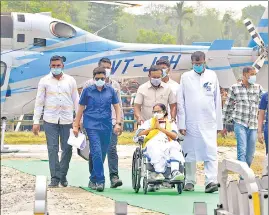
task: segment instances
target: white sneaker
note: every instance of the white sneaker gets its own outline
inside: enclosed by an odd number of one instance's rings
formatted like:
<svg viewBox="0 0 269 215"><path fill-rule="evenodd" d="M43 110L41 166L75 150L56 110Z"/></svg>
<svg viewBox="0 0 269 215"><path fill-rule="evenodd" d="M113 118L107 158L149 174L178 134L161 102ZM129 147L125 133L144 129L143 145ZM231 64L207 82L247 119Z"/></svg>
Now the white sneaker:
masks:
<svg viewBox="0 0 269 215"><path fill-rule="evenodd" d="M158 174L155 178L156 181L162 181L166 178L162 175L164 174L159 173L161 174Z"/></svg>
<svg viewBox="0 0 269 215"><path fill-rule="evenodd" d="M184 174L178 171L173 171L172 174L172 179L171 177L170 181L180 181L184 180Z"/></svg>

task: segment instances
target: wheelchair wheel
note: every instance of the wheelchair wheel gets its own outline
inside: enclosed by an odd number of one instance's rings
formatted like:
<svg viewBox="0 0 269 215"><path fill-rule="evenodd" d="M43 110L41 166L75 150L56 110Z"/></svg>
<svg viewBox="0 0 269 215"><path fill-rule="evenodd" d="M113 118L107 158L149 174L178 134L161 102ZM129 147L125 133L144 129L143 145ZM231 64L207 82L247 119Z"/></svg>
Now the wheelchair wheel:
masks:
<svg viewBox="0 0 269 215"><path fill-rule="evenodd" d="M137 147L133 155L132 166L132 186L136 193L138 193L140 188L141 172L141 152L140 148Z"/></svg>
<svg viewBox="0 0 269 215"><path fill-rule="evenodd" d="M178 185L177 183L177 188L178 194L181 194L183 190L183 183L179 183Z"/></svg>
<svg viewBox="0 0 269 215"><path fill-rule="evenodd" d="M148 182L146 177L144 177L143 182L143 188L144 194L147 194L148 188Z"/></svg>

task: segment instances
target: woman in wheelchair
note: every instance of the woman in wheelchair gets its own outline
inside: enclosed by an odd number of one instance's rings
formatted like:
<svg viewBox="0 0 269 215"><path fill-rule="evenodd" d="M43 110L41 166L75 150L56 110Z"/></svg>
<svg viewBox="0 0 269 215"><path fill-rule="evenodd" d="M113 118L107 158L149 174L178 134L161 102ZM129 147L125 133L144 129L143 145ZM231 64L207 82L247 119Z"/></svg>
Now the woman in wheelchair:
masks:
<svg viewBox="0 0 269 215"><path fill-rule="evenodd" d="M170 121L167 116L168 116L165 104L156 104L153 108L153 116L151 119L144 122L137 131L136 136L145 136L143 148L143 154L147 157L149 162L153 165L154 169L157 174L155 178L156 181L162 181L165 179L164 174L168 166L172 167L171 168L171 177L170 182L184 180L184 158L181 147L180 143L177 141L178 137L178 131L177 127L175 123Z"/></svg>

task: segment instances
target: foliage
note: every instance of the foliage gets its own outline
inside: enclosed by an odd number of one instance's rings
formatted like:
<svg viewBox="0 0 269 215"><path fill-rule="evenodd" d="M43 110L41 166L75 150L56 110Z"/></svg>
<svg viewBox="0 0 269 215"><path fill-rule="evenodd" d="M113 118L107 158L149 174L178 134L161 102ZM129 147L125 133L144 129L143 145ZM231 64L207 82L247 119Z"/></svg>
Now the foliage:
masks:
<svg viewBox="0 0 269 215"><path fill-rule="evenodd" d="M172 35L168 33L160 33L156 31L152 30L140 29L139 32L138 36L136 40L136 42L141 43L150 43L159 44L157 43L164 44L176 44L176 40L175 36Z"/></svg>
<svg viewBox="0 0 269 215"><path fill-rule="evenodd" d="M184 42L184 35L183 30L184 32L183 24L186 24L186 20L188 22L191 27L193 24L193 17L191 16L194 12L193 8L191 7L184 7L184 1L180 1L182 2L177 2L175 6L173 8L171 15L166 17L166 24L169 20L173 19L177 20L177 34L176 32L177 38L177 44L183 44Z"/></svg>
<svg viewBox="0 0 269 215"><path fill-rule="evenodd" d="M242 9L242 16L239 18L235 18L236 13L231 9L226 11L222 16L218 10L211 8L206 8L202 2L197 2L196 7L187 7L184 1L176 2L173 7L162 4L151 4L145 9L145 13L141 15L137 15L126 12L123 8L119 6L99 4L85 1L33 1L1 1L1 12L25 12L34 13L51 11L53 17L70 23L93 33L102 29L97 35L113 40L132 43L134 42L164 44L192 44L192 42L212 42L216 39L230 39L234 40L234 46L247 46L250 40L250 36L242 21L246 18L250 18L256 27L265 9L262 5L248 6Z"/></svg>
<svg viewBox="0 0 269 215"><path fill-rule="evenodd" d="M20 144L45 144L46 142L45 132L40 132L39 136L35 136L32 132L6 132L5 137L5 143L8 144L15 144L13 145ZM229 133L227 137L225 138L218 136L217 142L218 146L227 147L235 147L236 145L236 141L233 133ZM119 138L118 143L124 145L133 144L133 140L134 134L133 132L123 132L121 136ZM261 149L265 149L264 144L262 145L258 143L257 142L256 147L256 148Z"/></svg>

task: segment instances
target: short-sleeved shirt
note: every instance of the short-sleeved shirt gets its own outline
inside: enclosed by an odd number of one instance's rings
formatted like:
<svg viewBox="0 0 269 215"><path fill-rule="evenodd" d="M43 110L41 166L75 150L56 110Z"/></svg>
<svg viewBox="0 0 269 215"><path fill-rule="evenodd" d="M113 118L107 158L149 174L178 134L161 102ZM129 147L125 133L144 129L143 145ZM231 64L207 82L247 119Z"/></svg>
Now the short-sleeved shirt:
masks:
<svg viewBox="0 0 269 215"><path fill-rule="evenodd" d="M266 110L266 122L264 123L268 124L268 92L267 92L263 94L259 105L259 109L262 110Z"/></svg>
<svg viewBox="0 0 269 215"><path fill-rule="evenodd" d="M166 107L170 104L175 104L176 102L176 97L174 93L172 92L171 87L167 84L163 82L162 81L160 87L156 88L152 86L152 84L148 81L139 87L137 92L136 95L134 103L136 104L140 104L141 106L141 114L142 120L149 120L152 116L153 106L158 103L163 103Z"/></svg>
<svg viewBox="0 0 269 215"><path fill-rule="evenodd" d="M114 104L118 104L119 100L116 92L112 87L111 85L106 84L102 90L100 92L97 88L96 85L92 85L84 89L81 95L79 103L81 105L87 106L86 107L83 113L83 124L84 128L98 130L103 130L112 129L112 112L111 105Z"/></svg>
<svg viewBox="0 0 269 215"><path fill-rule="evenodd" d="M124 115L122 107L122 101L120 91L121 93L121 88L119 83L117 81L111 79L110 78L108 85L109 83L116 92L119 100L119 103L121 107L121 118L123 122L124 119ZM114 108L112 104L112 124L115 125L116 123L116 113ZM95 80L92 79L88 80L88 81L84 83L83 89L84 89L90 86L90 85L94 85L94 81Z"/></svg>

